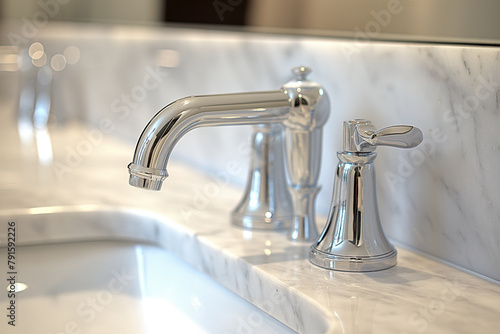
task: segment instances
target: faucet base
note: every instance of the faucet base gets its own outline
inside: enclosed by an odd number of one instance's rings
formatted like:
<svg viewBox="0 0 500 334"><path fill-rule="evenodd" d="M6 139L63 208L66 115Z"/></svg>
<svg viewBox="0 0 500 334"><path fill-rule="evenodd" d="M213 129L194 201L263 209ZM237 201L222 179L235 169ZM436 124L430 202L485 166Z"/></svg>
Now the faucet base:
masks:
<svg viewBox="0 0 500 334"><path fill-rule="evenodd" d="M318 266L326 269L351 272L367 272L383 270L395 266L397 262L397 251L394 249L387 253L378 255L368 256L351 256L339 255L323 252L312 246L310 252L309 261Z"/></svg>

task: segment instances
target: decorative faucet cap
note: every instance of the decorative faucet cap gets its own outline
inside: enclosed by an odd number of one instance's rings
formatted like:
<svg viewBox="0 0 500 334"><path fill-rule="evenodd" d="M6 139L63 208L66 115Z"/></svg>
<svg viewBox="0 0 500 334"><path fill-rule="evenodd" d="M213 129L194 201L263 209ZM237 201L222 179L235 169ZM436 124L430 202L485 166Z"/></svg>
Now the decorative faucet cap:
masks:
<svg viewBox="0 0 500 334"><path fill-rule="evenodd" d="M303 81L307 80L307 76L312 72L312 69L309 67L305 66L297 66L299 67L295 67L292 69L292 73L295 75L295 79L298 81Z"/></svg>
<svg viewBox="0 0 500 334"><path fill-rule="evenodd" d="M284 94L288 95L291 106L290 115L284 122L284 125L290 128L301 128L307 130L321 126L326 123L329 115L329 111L330 107L328 95L324 89L319 83L307 79L306 76L313 71L309 67L303 66L293 68L292 73L295 75L294 79L284 84L281 88Z"/></svg>

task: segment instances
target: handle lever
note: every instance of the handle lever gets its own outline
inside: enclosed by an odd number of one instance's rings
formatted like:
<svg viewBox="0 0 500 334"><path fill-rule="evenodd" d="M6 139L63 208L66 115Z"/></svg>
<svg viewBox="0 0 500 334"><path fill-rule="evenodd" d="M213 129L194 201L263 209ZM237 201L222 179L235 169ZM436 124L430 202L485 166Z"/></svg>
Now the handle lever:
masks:
<svg viewBox="0 0 500 334"><path fill-rule="evenodd" d="M377 131L370 121L361 119L357 119L349 122L344 122L344 151L348 152L357 153L371 152L375 150L376 146L390 146L400 148L411 148L415 147L421 143L423 139L423 134L417 127L405 125L400 125L390 126Z"/></svg>

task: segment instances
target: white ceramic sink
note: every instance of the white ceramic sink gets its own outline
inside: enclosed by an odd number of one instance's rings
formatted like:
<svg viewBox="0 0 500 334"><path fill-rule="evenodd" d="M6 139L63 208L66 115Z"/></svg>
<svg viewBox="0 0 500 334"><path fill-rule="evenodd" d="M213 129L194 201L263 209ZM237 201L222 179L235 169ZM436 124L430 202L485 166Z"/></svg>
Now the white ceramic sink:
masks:
<svg viewBox="0 0 500 334"><path fill-rule="evenodd" d="M8 325L3 313L0 325L0 333L72 334L103 333L137 334L142 333L294 333L291 329L217 283L211 278L188 265L168 251L152 244L121 241L98 240L38 245L27 245L17 246L16 253L17 281L26 285L26 289L16 293L16 329ZM32 223L38 216L43 221L67 220L69 226L81 219L82 212L24 216ZM3 281L5 286L0 294L0 303L4 311L9 302L6 289L9 282ZM3 246L0 250L1 263L7 258L7 249ZM93 219L99 219L99 213L92 213ZM55 225L64 226L65 221L58 221ZM22 224L23 218L19 218L18 227ZM110 212L106 213L105 217L109 218Z"/></svg>

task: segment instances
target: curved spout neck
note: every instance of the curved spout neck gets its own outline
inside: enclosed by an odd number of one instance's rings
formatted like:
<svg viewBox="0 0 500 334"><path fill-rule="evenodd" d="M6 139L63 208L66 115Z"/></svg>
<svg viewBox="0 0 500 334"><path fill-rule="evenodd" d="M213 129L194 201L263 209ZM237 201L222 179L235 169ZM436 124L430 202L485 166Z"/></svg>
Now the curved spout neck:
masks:
<svg viewBox="0 0 500 334"><path fill-rule="evenodd" d="M255 124L278 122L283 121L289 112L290 100L289 96L281 90L272 91L187 97L173 102L156 114L145 128L138 141L134 155L133 161L128 167L130 175L129 183L134 186L152 190L160 190L163 180L168 176L167 167L168 159L175 145L182 136L194 128L208 126Z"/></svg>

